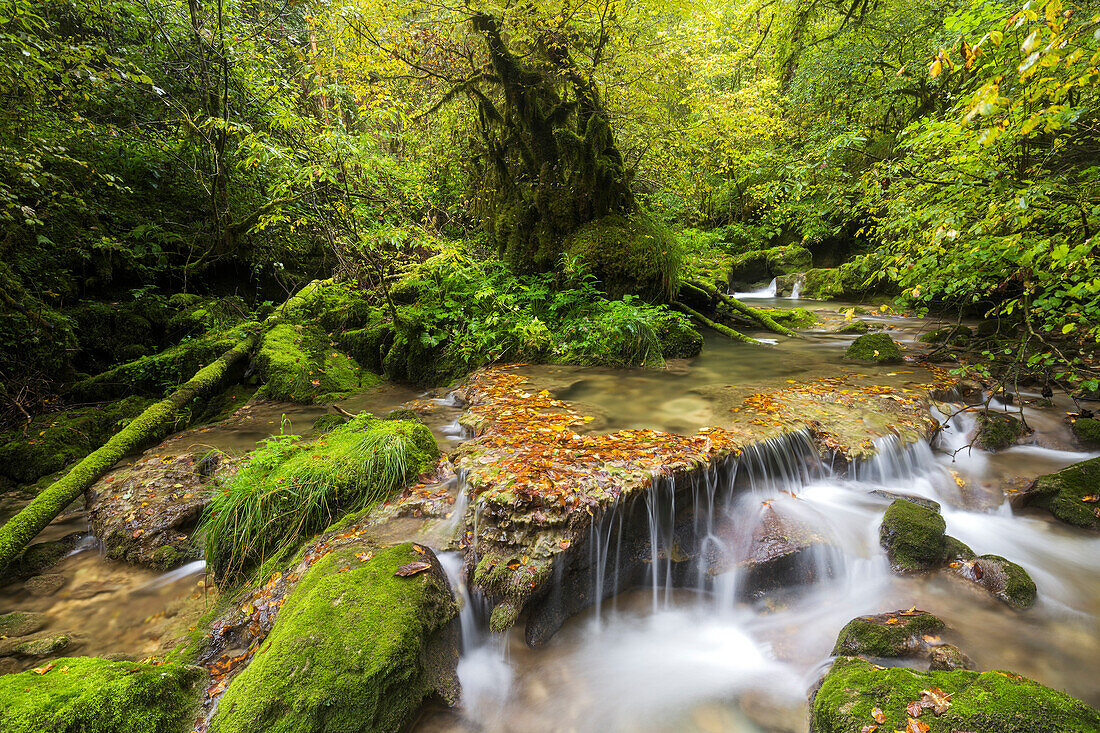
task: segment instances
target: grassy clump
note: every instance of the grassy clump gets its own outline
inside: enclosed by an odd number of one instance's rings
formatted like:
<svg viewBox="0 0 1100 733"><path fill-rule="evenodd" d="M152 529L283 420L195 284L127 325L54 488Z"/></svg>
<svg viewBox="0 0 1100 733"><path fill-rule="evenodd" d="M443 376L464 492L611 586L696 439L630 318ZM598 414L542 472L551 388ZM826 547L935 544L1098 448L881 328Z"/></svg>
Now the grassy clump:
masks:
<svg viewBox="0 0 1100 733"><path fill-rule="evenodd" d="M56 659L49 671L41 675L31 671L0 676L0 728L7 733L180 733L189 730L197 700L195 689L203 674L198 668L173 665L154 666L129 662L114 662L88 657Z"/></svg>
<svg viewBox="0 0 1100 733"><path fill-rule="evenodd" d="M937 688L950 697L950 707L939 716L927 712L918 719L928 725L928 733L952 733L959 730L977 733L1080 733L1100 730L1100 713L1079 700L1018 675L995 671L981 673L963 670L922 672L898 667L884 669L859 658L841 657L834 663L813 700L811 707L811 730L817 733L850 733L876 724L871 712L877 707L886 718L877 728L882 731L906 730L908 721L906 704L922 699L922 691Z"/></svg>
<svg viewBox="0 0 1100 733"><path fill-rule="evenodd" d="M945 531L946 525L942 516L936 511L903 499L897 499L886 509L880 528L880 543L886 549L891 565L895 572L916 572L930 569L943 563L947 550Z"/></svg>
<svg viewBox="0 0 1100 733"><path fill-rule="evenodd" d="M300 442L297 436L284 435L270 439L253 453L243 468L215 491L203 519L206 558L216 577L236 576L269 557L287 551L348 512L364 510L391 497L417 475L429 469L440 455L429 429L419 422L380 420L364 413L311 442Z"/></svg>
<svg viewBox="0 0 1100 733"><path fill-rule="evenodd" d="M397 731L403 729L427 695L436 692L453 704L458 694L453 670L458 654L456 639L447 636L447 626L458 610L439 564L430 553L417 552L413 545L405 544L379 551L364 561L361 545L339 549L319 560L296 586L282 608L261 654L230 684L211 723L211 733L250 733L261 730L282 733L305 733L313 731ZM412 561L430 561L433 568L407 578L394 576L398 568Z"/></svg>
<svg viewBox="0 0 1100 733"><path fill-rule="evenodd" d="M25 431L17 430L0 435L0 474L18 483L31 483L43 476L57 471L83 457L103 444L126 421L140 414L149 405L149 400L133 395L114 403L86 408L79 408L46 415L33 421Z"/></svg>

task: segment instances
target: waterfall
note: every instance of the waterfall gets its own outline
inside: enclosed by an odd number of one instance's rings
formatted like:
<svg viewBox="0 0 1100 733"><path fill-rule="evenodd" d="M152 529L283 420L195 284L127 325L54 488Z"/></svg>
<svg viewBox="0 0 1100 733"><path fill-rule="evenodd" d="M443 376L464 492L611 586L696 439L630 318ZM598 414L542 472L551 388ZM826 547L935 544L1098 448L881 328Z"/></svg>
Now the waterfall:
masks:
<svg viewBox="0 0 1100 733"><path fill-rule="evenodd" d="M733 292L732 296L739 299L752 298L775 298L777 291L777 281L774 277L767 286L761 290L744 292Z"/></svg>
<svg viewBox="0 0 1100 733"><path fill-rule="evenodd" d="M805 277L805 273L801 273L796 276L792 286L792 291L789 298L793 300L797 300L801 298L801 293Z"/></svg>

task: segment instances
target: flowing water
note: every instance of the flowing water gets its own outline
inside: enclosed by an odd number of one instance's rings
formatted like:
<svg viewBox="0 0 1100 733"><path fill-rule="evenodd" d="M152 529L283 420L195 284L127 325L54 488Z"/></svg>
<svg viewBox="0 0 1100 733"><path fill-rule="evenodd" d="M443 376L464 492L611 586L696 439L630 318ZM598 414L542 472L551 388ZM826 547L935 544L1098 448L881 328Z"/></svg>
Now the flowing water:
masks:
<svg viewBox="0 0 1100 733"><path fill-rule="evenodd" d="M827 667L838 630L854 616L917 607L940 616L949 625L943 640L961 647L980 669L1008 669L1100 704L1100 537L1060 525L1039 514L1013 514L1005 499L1003 488L1099 454L1071 450L1061 408L1025 408L1024 416L1035 430L1030 443L995 454L965 448L974 417L960 405L943 405L938 416L944 426L934 445L880 441L878 456L841 477L817 460L805 439L775 440L746 453L737 463L699 477L690 506L675 506L657 481L646 503L653 554L645 583L572 618L542 649L526 648L521 628L495 638L478 629L466 641L459 674L466 690L462 709L428 711L416 731L737 731L757 733L806 731L806 694ZM530 366L524 373L596 415L598 428L645 427L683 432L723 422L726 407L747 394L803 379L855 371L840 358L850 339L822 333L769 350L712 340L699 358L663 372ZM877 534L882 515L892 497L874 492L896 492L939 501L949 532L981 554L1000 554L1022 565L1038 583L1039 601L1028 611L1013 611L981 590L945 573L903 578L892 574ZM745 572L738 569L766 515L812 528L821 541L809 554L816 583L760 595L747 594ZM701 564L674 588L668 549L677 512L692 512L707 555L722 554L728 571L715 575ZM597 588L618 569L619 539L614 515L593 529L589 550ZM927 377L916 368L857 367L888 382L916 384ZM883 317L901 343L914 341L919 323ZM464 627L484 628L484 611L476 600L465 602Z"/></svg>

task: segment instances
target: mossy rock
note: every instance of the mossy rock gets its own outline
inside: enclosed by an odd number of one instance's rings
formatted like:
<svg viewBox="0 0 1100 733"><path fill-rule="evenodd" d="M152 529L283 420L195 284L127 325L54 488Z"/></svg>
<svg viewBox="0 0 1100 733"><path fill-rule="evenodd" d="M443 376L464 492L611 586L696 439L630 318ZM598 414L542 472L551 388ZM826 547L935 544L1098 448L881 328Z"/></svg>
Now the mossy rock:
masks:
<svg viewBox="0 0 1100 733"><path fill-rule="evenodd" d="M388 379L409 383L423 387L447 386L460 379L484 362L485 357L478 355L471 357L461 357L451 350L446 343L429 343L425 340L422 322L425 314L417 307L406 307L399 310L399 324L382 361L382 371Z"/></svg>
<svg viewBox="0 0 1100 733"><path fill-rule="evenodd" d="M384 322L358 329L344 332L338 338L338 347L354 358L364 367L375 373L383 373L383 361L393 344L395 337L395 330L392 324L388 322Z"/></svg>
<svg viewBox="0 0 1100 733"><path fill-rule="evenodd" d="M954 537L950 536L945 536L945 561L949 562L954 561L971 561L976 557L976 553L966 544Z"/></svg>
<svg viewBox="0 0 1100 733"><path fill-rule="evenodd" d="M929 667L930 671L950 671L962 669L969 670L974 668L973 661L956 646L949 644L941 644L931 649Z"/></svg>
<svg viewBox="0 0 1100 733"><path fill-rule="evenodd" d="M920 336L918 340L925 343L945 343L955 346L964 346L968 343L974 333L970 327L963 325L948 325L933 330Z"/></svg>
<svg viewBox="0 0 1100 733"><path fill-rule="evenodd" d="M905 709L908 703L922 700L922 691L937 688L950 698L950 707L938 717L929 710L918 719L928 726L928 733L1081 733L1100 730L1100 713L1079 700L1018 675L995 671L979 673L965 670L921 672L901 667L881 668L859 658L839 657L826 675L811 704L810 730L814 733L853 733L876 723L872 713L876 707L886 719L877 725L880 731L906 730L909 717Z"/></svg>
<svg viewBox="0 0 1100 733"><path fill-rule="evenodd" d="M32 671L0 676L0 728L7 733L184 733L190 729L197 702L197 686L204 675L201 669L168 664L157 666L84 657L56 659L47 673L39 674Z"/></svg>
<svg viewBox="0 0 1100 733"><path fill-rule="evenodd" d="M1012 446L1022 437L1028 434L1029 430L1019 418L1002 412L983 410L977 414L977 425L974 437L974 444L981 449L994 452L1002 450Z"/></svg>
<svg viewBox="0 0 1100 733"><path fill-rule="evenodd" d="M835 333L848 335L855 334L864 334L871 330L870 325L865 321L859 319L855 319L833 330Z"/></svg>
<svg viewBox="0 0 1100 733"><path fill-rule="evenodd" d="M902 611L855 618L846 625L839 634L832 655L888 657L903 657L915 654L927 648L922 636L937 634L945 628L943 621L932 614L922 611Z"/></svg>
<svg viewBox="0 0 1100 733"><path fill-rule="evenodd" d="M946 558L947 546L945 532L946 524L942 516L937 512L904 499L895 500L887 509L880 527L880 543L885 548L893 570L899 573L918 572L931 569L942 564Z"/></svg>
<svg viewBox="0 0 1100 733"><path fill-rule="evenodd" d="M1027 571L1017 564L997 555L982 555L974 563L983 567L984 571L982 581L987 590L1006 603L1016 608L1025 609L1033 605L1037 596L1037 587Z"/></svg>
<svg viewBox="0 0 1100 733"><path fill-rule="evenodd" d="M13 638L27 636L44 628L48 622L46 614L35 612L20 612L16 611L0 615L0 637L6 637Z"/></svg>
<svg viewBox="0 0 1100 733"><path fill-rule="evenodd" d="M1088 447L1100 447L1100 420L1093 418L1078 418L1072 422L1072 430L1076 438L1084 445Z"/></svg>
<svg viewBox="0 0 1100 733"><path fill-rule="evenodd" d="M728 282L731 289L739 289L765 283L774 278L802 272L810 268L812 256L809 250L799 245L786 245L765 249L748 251L735 257L731 260Z"/></svg>
<svg viewBox="0 0 1100 733"><path fill-rule="evenodd" d="M54 540L30 544L7 568L0 572L0 582L15 578L23 578L40 574L59 562L75 548L82 536L78 533L73 533L58 540Z"/></svg>
<svg viewBox="0 0 1100 733"><path fill-rule="evenodd" d="M256 358L256 362L264 379L264 385L257 393L257 397L273 400L281 400L306 404L331 401L346 396L356 390L379 382L377 375L362 369L356 360L333 347L327 334L315 326L307 325L281 324L271 330L264 338Z"/></svg>
<svg viewBox="0 0 1100 733"><path fill-rule="evenodd" d="M898 363L904 361L900 349L896 342L886 333L871 333L859 336L848 348L845 354L846 358L860 361L878 363Z"/></svg>
<svg viewBox="0 0 1100 733"><path fill-rule="evenodd" d="M1058 519L1071 525L1100 530L1100 519L1095 510L1098 503L1084 501L1085 497L1100 495L1100 457L1074 464L1058 472L1040 477L1029 488L1024 501L1026 505L1039 507L1047 510Z"/></svg>
<svg viewBox="0 0 1100 733"><path fill-rule="evenodd" d="M575 258L580 266L595 275L604 291L612 298L620 298L627 294L637 295L649 302L667 302L674 292L676 277L682 257L682 245L673 232L657 219L643 212L626 216L612 214L582 226L566 242L566 256Z"/></svg>
<svg viewBox="0 0 1100 733"><path fill-rule="evenodd" d="M840 298L844 293L840 271L834 268L808 269L804 274L800 296L805 299L826 300Z"/></svg>
<svg viewBox="0 0 1100 733"><path fill-rule="evenodd" d="M39 417L28 426L25 438L22 429L0 434L0 474L18 483L32 483L43 476L56 472L77 461L102 445L129 420L140 414L149 405L150 400L134 395L117 402L85 408L72 409Z"/></svg>
<svg viewBox="0 0 1100 733"><path fill-rule="evenodd" d="M655 330L660 344L662 358L691 358L698 355L703 347L703 337L691 325L690 320L676 313L669 313Z"/></svg>
<svg viewBox="0 0 1100 733"><path fill-rule="evenodd" d="M811 311L805 308L784 309L782 308L766 308L764 310L769 317L779 324L793 330L807 329L814 325L817 321L816 315Z"/></svg>
<svg viewBox="0 0 1100 733"><path fill-rule="evenodd" d="M284 733L398 731L408 724L424 699L435 692L451 703L457 702L457 632L452 622L458 610L441 567L429 549L407 543L376 552L370 560L361 561L362 547L353 546L337 550L315 563L286 600L260 654L229 685L210 726L211 733ZM395 571L412 562L430 562L430 568L409 577L396 577Z"/></svg>

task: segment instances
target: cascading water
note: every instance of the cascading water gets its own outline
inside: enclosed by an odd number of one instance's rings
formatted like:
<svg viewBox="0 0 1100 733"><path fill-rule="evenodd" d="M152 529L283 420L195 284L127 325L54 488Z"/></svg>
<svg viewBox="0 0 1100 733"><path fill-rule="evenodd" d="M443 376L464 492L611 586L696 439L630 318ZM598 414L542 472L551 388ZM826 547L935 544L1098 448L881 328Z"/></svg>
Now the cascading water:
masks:
<svg viewBox="0 0 1100 733"><path fill-rule="evenodd" d="M903 577L892 575L877 535L883 511L898 493L940 502L949 532L982 553L1003 554L1028 569L1039 586L1040 604L1025 616L1038 626L1074 630L1045 640L1069 660L1100 652L1095 637L1097 570L1090 561L1100 549L1100 538L1085 538L1037 518L1015 517L1005 509L984 512L965 509L957 474L977 476L986 469L986 454L966 460L958 449L972 428L972 414L962 411L948 418L933 447L923 442L903 446L893 437L878 441L876 456L851 468L848 476L837 475L820 459L806 434L789 435L753 446L736 459L697 473L686 483L658 477L643 498L617 507L591 526L587 550L595 606L564 626L551 643L538 651L516 646L507 660L500 639L466 648L461 672L474 686L466 698L483 696L487 677L509 688L494 690L495 706L467 704L464 714L489 730L805 730L805 694L827 662L838 630L855 616L918 605L946 619L958 642L985 668L1007 667L1036 675L1027 665L1029 643L1019 642L1018 616L947 576ZM801 545L790 549L791 563L775 565L788 575L775 588L759 582L774 527L798 528ZM1042 458L1054 468L1082 459L1082 454L1050 451ZM1070 677L1047 681L1088 697ZM994 457L1025 456L1036 449L1020 447Z"/></svg>
<svg viewBox="0 0 1100 733"><path fill-rule="evenodd" d="M735 292L730 295L738 299L753 298L772 298L776 297L777 291L777 281L774 277L768 285L761 289L756 291L740 292Z"/></svg>
<svg viewBox="0 0 1100 733"><path fill-rule="evenodd" d="M793 300L796 300L800 299L805 278L805 274L799 274L796 278L792 286L792 291L789 297Z"/></svg>

